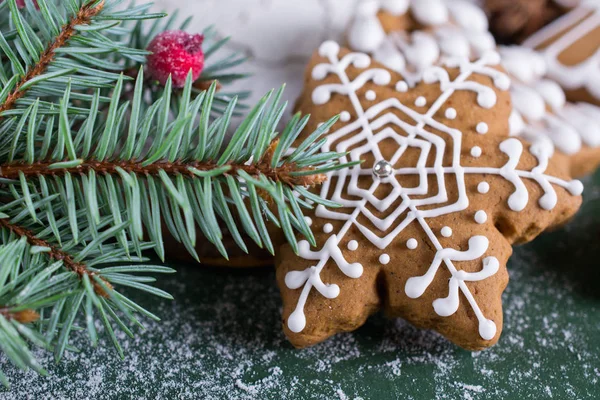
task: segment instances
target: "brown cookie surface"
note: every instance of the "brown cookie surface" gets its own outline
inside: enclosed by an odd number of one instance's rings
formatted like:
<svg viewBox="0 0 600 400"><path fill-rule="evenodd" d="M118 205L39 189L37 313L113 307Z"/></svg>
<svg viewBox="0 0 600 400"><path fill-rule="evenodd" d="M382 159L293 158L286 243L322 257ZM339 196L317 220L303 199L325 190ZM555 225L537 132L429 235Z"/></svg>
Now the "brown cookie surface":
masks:
<svg viewBox="0 0 600 400"><path fill-rule="evenodd" d="M322 150L342 152L341 162L362 161L360 165L332 173L320 190L320 196L341 204L341 208L331 209L319 206L310 217L317 244L311 248L307 241L301 241L298 257L287 244L282 246L276 260L277 276L283 299L283 318L285 333L293 344L300 347L312 345L336 333L356 329L373 313L382 309L391 317L401 317L420 327L434 329L466 349L481 349L492 345L498 340L502 327L501 295L508 281L505 264L512 251L511 244L529 241L545 229L565 222L580 206L582 186L578 181L571 181L562 168L550 160L548 148L540 144L533 145L508 135L508 122L511 109L508 78L498 66L499 56L491 52L475 63L463 62L427 69L423 75L424 81L410 89L401 75L374 62L365 54L348 52L333 42L325 42L312 60L307 71L304 91L297 104L298 111L313 114L307 132L339 113L341 119L332 127Z"/></svg>

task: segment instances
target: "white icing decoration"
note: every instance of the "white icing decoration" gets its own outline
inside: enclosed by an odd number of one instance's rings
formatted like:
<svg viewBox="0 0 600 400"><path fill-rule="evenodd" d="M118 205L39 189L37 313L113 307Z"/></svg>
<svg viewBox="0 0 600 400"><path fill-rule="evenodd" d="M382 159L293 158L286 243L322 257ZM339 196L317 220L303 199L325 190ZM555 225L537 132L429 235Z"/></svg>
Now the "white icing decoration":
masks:
<svg viewBox="0 0 600 400"><path fill-rule="evenodd" d="M325 233L329 233L333 231L333 225L329 223L326 223L323 227L323 232Z"/></svg>
<svg viewBox="0 0 600 400"><path fill-rule="evenodd" d="M370 101L374 101L376 98L376 93L372 90L366 91L365 98Z"/></svg>
<svg viewBox="0 0 600 400"><path fill-rule="evenodd" d="M490 188L489 183L488 183L484 181L478 184L477 189L479 193L484 194L488 193Z"/></svg>
<svg viewBox="0 0 600 400"><path fill-rule="evenodd" d="M477 133L482 134L486 134L489 130L489 129L488 125L484 122L479 122L476 127L476 129Z"/></svg>
<svg viewBox="0 0 600 400"><path fill-rule="evenodd" d="M347 246L349 250L353 251L357 250L359 246L357 241L356 240L352 240L350 241L349 241Z"/></svg>
<svg viewBox="0 0 600 400"><path fill-rule="evenodd" d="M407 62L405 57L402 53L397 50L396 45L394 41L394 37L390 35L383 42L378 49L372 52L375 59L386 66L387 66L394 70L399 71L405 71Z"/></svg>
<svg viewBox="0 0 600 400"><path fill-rule="evenodd" d="M435 25L442 24L448 21L449 15L447 4L442 0L411 0L411 11L416 20L426 25Z"/></svg>
<svg viewBox="0 0 600 400"><path fill-rule="evenodd" d="M542 79L535 84L535 88L545 101L552 109L555 112L561 109L565 106L566 102L566 96L564 92L560 86L556 82L545 79Z"/></svg>
<svg viewBox="0 0 600 400"><path fill-rule="evenodd" d="M376 16L379 9L379 5L377 1L372 0L360 1L356 12L356 16L349 30L348 39L349 45L354 49L365 52L372 52L378 49L385 39L386 35L384 30Z"/></svg>
<svg viewBox="0 0 600 400"><path fill-rule="evenodd" d="M402 51L409 65L414 66L417 71L420 71L433 65L439 59L440 51L435 38L432 34L420 31L415 31L408 37L400 35L395 35L396 44ZM413 83L415 80L413 77Z"/></svg>
<svg viewBox="0 0 600 400"><path fill-rule="evenodd" d="M419 96L415 101L415 105L418 107L424 107L427 103L426 98L422 96Z"/></svg>
<svg viewBox="0 0 600 400"><path fill-rule="evenodd" d="M376 177L372 167L357 165L347 169L331 171L321 188L321 196L342 205L338 210L317 205L315 213L318 218L341 221L341 228L329 237L320 249L312 250L307 240L299 241L299 255L306 260L315 260L314 265L302 271L290 271L284 280L289 289L302 289L295 310L289 317L288 326L294 332L300 332L305 325L304 307L312 288L329 299L337 297L340 289L336 284L323 284L320 275L321 270L332 261L349 278L359 278L363 272L363 265L345 259L340 248L341 242L351 229L357 230L376 248L384 250L391 244L412 224L422 230L428 243L437 253L425 276L408 278L405 289L406 295L415 298L421 296L433 280L441 265L450 272L449 297L435 301L432 308L440 315L450 315L457 310L457 292L461 292L479 322L479 333L484 340L495 337L496 325L484 315L466 282L483 280L494 274L498 268L496 258L489 256L483 259L481 272L468 273L457 268L454 262L479 260L488 250L488 238L476 234L468 240L469 248L465 251L443 247L428 223L428 219L463 211L470 207L464 178L468 175L497 175L512 183L514 191L508 198L509 207L517 212L528 203L528 191L522 180L527 179L538 183L544 193L539 204L545 208L554 206L556 197L553 186L563 187L574 194L580 194L583 186L577 181L568 182L545 174L549 153L547 147L531 148L539 164L530 171L516 169L523 150L519 140L510 137L500 144L500 150L508 156L508 162L501 168L480 166L462 167L462 132L433 119L453 93L460 90L475 91L480 107L492 108L496 101L495 91L469 79L474 74L489 76L498 87L507 88L506 75L490 67L498 64L500 58L494 53L487 53L476 63L447 61L460 70L458 76L451 80L445 69L433 67L424 71L423 76L430 84L438 83L442 93L422 114L393 98L387 98L365 109L357 94L369 80L375 85L388 85L391 77L382 69L367 69L352 80L345 71L349 65L359 63L358 68L366 69L370 64L367 55L351 53L339 58L339 46L326 41L318 51L327 61L313 68L313 76L323 79L329 74L335 74L341 84L325 84L315 89L312 96L316 106L328 100L333 92L347 97L354 108L352 113L357 118L327 136L321 151L335 151L341 153L340 163L360 160L364 154L372 154L376 161L393 164L392 173ZM398 142L399 150L386 161L378 144L387 138ZM417 148L421 155L414 166L401 164L401 158L406 148ZM417 187L402 187L397 176L418 176L420 183ZM392 190L386 198L378 198L373 194L381 184L391 185ZM457 198L450 201L446 186L448 178L456 181ZM413 237L406 241L407 248L414 249L418 243ZM437 183L433 194L428 182L433 179ZM432 129L447 135L449 140L432 133ZM358 184L359 179L371 183L366 187ZM413 124L398 117L398 113L405 115Z"/></svg>
<svg viewBox="0 0 600 400"><path fill-rule="evenodd" d="M474 218L475 220L478 224L482 224L486 222L487 220L487 214L485 211L481 210L480 210L476 212Z"/></svg>
<svg viewBox="0 0 600 400"><path fill-rule="evenodd" d="M471 150L471 155L476 158L480 157L482 154L482 149L478 146L474 146Z"/></svg>
<svg viewBox="0 0 600 400"><path fill-rule="evenodd" d="M513 108L509 117L509 132L510 136L518 136L522 134L526 127L526 125L523 119L517 110ZM514 103L513 106L514 108Z"/></svg>
<svg viewBox="0 0 600 400"><path fill-rule="evenodd" d="M455 109L451 107L445 111L445 117L451 120L454 120L457 116L457 114L456 109Z"/></svg>
<svg viewBox="0 0 600 400"><path fill-rule="evenodd" d="M380 0L382 9L390 14L398 16L398 15L402 15L406 13L409 7L409 0Z"/></svg>
<svg viewBox="0 0 600 400"><path fill-rule="evenodd" d="M464 30L476 32L484 32L488 30L488 19L484 12L476 5L464 0L450 0L451 4L449 8L450 13L454 21ZM449 4L448 0L446 3Z"/></svg>
<svg viewBox="0 0 600 400"><path fill-rule="evenodd" d="M407 92L408 90L408 84L404 81L398 81L395 87L398 92Z"/></svg>
<svg viewBox="0 0 600 400"><path fill-rule="evenodd" d="M306 222L308 226L311 226L313 222L312 218L311 218L307 216L304 217Z"/></svg>
<svg viewBox="0 0 600 400"><path fill-rule="evenodd" d="M381 254L379 258L379 262L384 265L387 265L390 261L390 256L387 254Z"/></svg>
<svg viewBox="0 0 600 400"><path fill-rule="evenodd" d="M547 68L544 58L537 52L527 48L519 46L501 46L498 50L502 58L502 64L506 71L513 77L520 82L529 85L531 85L538 81L546 74Z"/></svg>
<svg viewBox="0 0 600 400"><path fill-rule="evenodd" d="M450 237L452 234L452 229L450 227L446 226L444 226L441 230L440 232L442 236L446 237Z"/></svg>
<svg viewBox="0 0 600 400"><path fill-rule="evenodd" d="M351 117L350 113L347 111L342 111L340 114L340 121L345 122L349 121Z"/></svg>

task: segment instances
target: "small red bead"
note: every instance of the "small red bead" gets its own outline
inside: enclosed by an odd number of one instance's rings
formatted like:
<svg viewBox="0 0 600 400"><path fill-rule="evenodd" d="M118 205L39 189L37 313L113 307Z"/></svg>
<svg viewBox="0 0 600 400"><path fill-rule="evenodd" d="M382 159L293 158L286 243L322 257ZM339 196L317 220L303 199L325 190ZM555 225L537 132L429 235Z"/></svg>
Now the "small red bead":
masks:
<svg viewBox="0 0 600 400"><path fill-rule="evenodd" d="M189 34L183 31L165 31L155 37L148 46L148 51L154 53L147 57L147 61L148 71L151 77L158 80L163 86L170 75L172 78L172 83L174 87L180 88L184 86L188 73L192 71L192 80L196 81L199 77L202 71L204 64L204 54L202 50L202 44L205 36L198 34Z"/></svg>
<svg viewBox="0 0 600 400"><path fill-rule="evenodd" d="M25 0L16 0L16 4L19 9L21 9L25 8ZM32 0L33 3L35 8L38 10L39 10L39 6L37 2L37 0ZM5 0L0 0L0 4L1 3Z"/></svg>

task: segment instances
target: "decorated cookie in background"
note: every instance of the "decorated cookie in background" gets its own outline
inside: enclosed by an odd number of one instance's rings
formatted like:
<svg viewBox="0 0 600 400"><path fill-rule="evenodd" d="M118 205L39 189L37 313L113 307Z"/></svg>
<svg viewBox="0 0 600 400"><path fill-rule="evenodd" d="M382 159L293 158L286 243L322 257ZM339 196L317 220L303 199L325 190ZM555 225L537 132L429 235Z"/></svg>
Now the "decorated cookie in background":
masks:
<svg viewBox="0 0 600 400"><path fill-rule="evenodd" d="M438 65L448 58L464 57L474 60L486 52L496 49L496 45L488 30L487 20L484 11L474 4L463 0L430 0L426 2L409 2L405 0L390 0L384 1L364 0L357 9L357 14L348 31L348 41L351 48L371 53L375 59L402 74L410 87L420 80L424 70L434 65ZM512 80L511 95L515 109L511 117L511 135L524 136L529 140L550 142L556 149L556 155L573 176L582 176L594 170L600 163L600 108L589 104L566 102L564 93L557 84L543 77L548 69L544 59L529 49L516 46L500 47L502 62Z"/></svg>
<svg viewBox="0 0 600 400"><path fill-rule="evenodd" d="M520 136L531 142L546 142L555 149L555 157L567 166L572 176L583 176L595 170L600 163L600 107L584 102L572 103L566 101L565 93L557 83L544 77L547 67L544 59L539 53L521 46L499 47L503 66L508 72L512 80L510 92L513 105L513 110L510 120L510 131L512 136Z"/></svg>
<svg viewBox="0 0 600 400"><path fill-rule="evenodd" d="M559 17L570 9L578 4L580 0L482 0L483 7L489 18L490 22L490 30L494 35L498 42L504 44L514 44L519 43L545 25Z"/></svg>
<svg viewBox="0 0 600 400"><path fill-rule="evenodd" d="M499 55L490 52L474 63L447 60L447 67L431 67L423 72L423 82L410 89L401 75L380 65L364 53L351 53L332 42L324 42L308 66L304 90L297 104L300 112L312 114L310 125L340 114L340 120L330 129L322 150L342 152L342 162L363 161L360 165L331 173L318 195L340 204L340 208L317 207L309 218L318 245L312 247L305 241L299 242L299 255L295 255L289 245L282 246L276 259L277 277L283 300L283 321L285 333L294 345L300 347L313 345L337 333L358 329L372 313L382 310L390 317L401 317L419 327L436 330L458 345L474 351L496 344L502 329L501 295L508 282L506 263L512 251L511 244L529 241L546 228L563 223L573 215L580 205L582 184L567 177L549 158L549 149L542 144L531 145L521 139L507 136L510 107L508 76L498 69Z"/></svg>
<svg viewBox="0 0 600 400"><path fill-rule="evenodd" d="M567 14L563 16L534 34L525 41L522 45L541 51L548 65L548 76L559 83L566 91L568 99L572 101L584 101L600 105L600 0L581 0L581 4Z"/></svg>
<svg viewBox="0 0 600 400"><path fill-rule="evenodd" d="M494 39L488 31L488 20L480 8L466 0L363 0L358 5L356 15L349 28L347 36L349 47L355 50L372 54L374 58L397 71L401 71L410 87L420 80L423 69L435 64L446 54L453 56L461 56L473 59L478 58L487 51L494 50L496 46Z"/></svg>

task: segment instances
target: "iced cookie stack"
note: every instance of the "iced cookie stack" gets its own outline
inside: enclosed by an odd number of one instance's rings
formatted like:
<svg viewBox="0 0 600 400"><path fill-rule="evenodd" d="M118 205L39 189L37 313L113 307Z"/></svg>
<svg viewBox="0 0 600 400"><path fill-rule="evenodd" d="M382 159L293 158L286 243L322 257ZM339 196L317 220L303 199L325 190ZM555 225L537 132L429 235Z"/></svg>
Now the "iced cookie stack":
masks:
<svg viewBox="0 0 600 400"><path fill-rule="evenodd" d="M600 108L595 105L599 103L600 93L595 93L600 87L600 31L599 18L600 2L593 1L583 2L567 14L527 39L523 45L497 46L489 30L485 11L471 2L463 0L430 0L424 1L392 0L379 1L367 0L360 3L347 35L350 48L372 54L373 58L408 77L409 84L420 81L424 68L442 64L450 57L464 57L473 60L487 52L497 50L502 56L501 63L510 76L513 111L511 115L511 135L523 137L533 142L544 141L549 142L565 166L575 176L582 176L595 169L600 162Z"/></svg>

